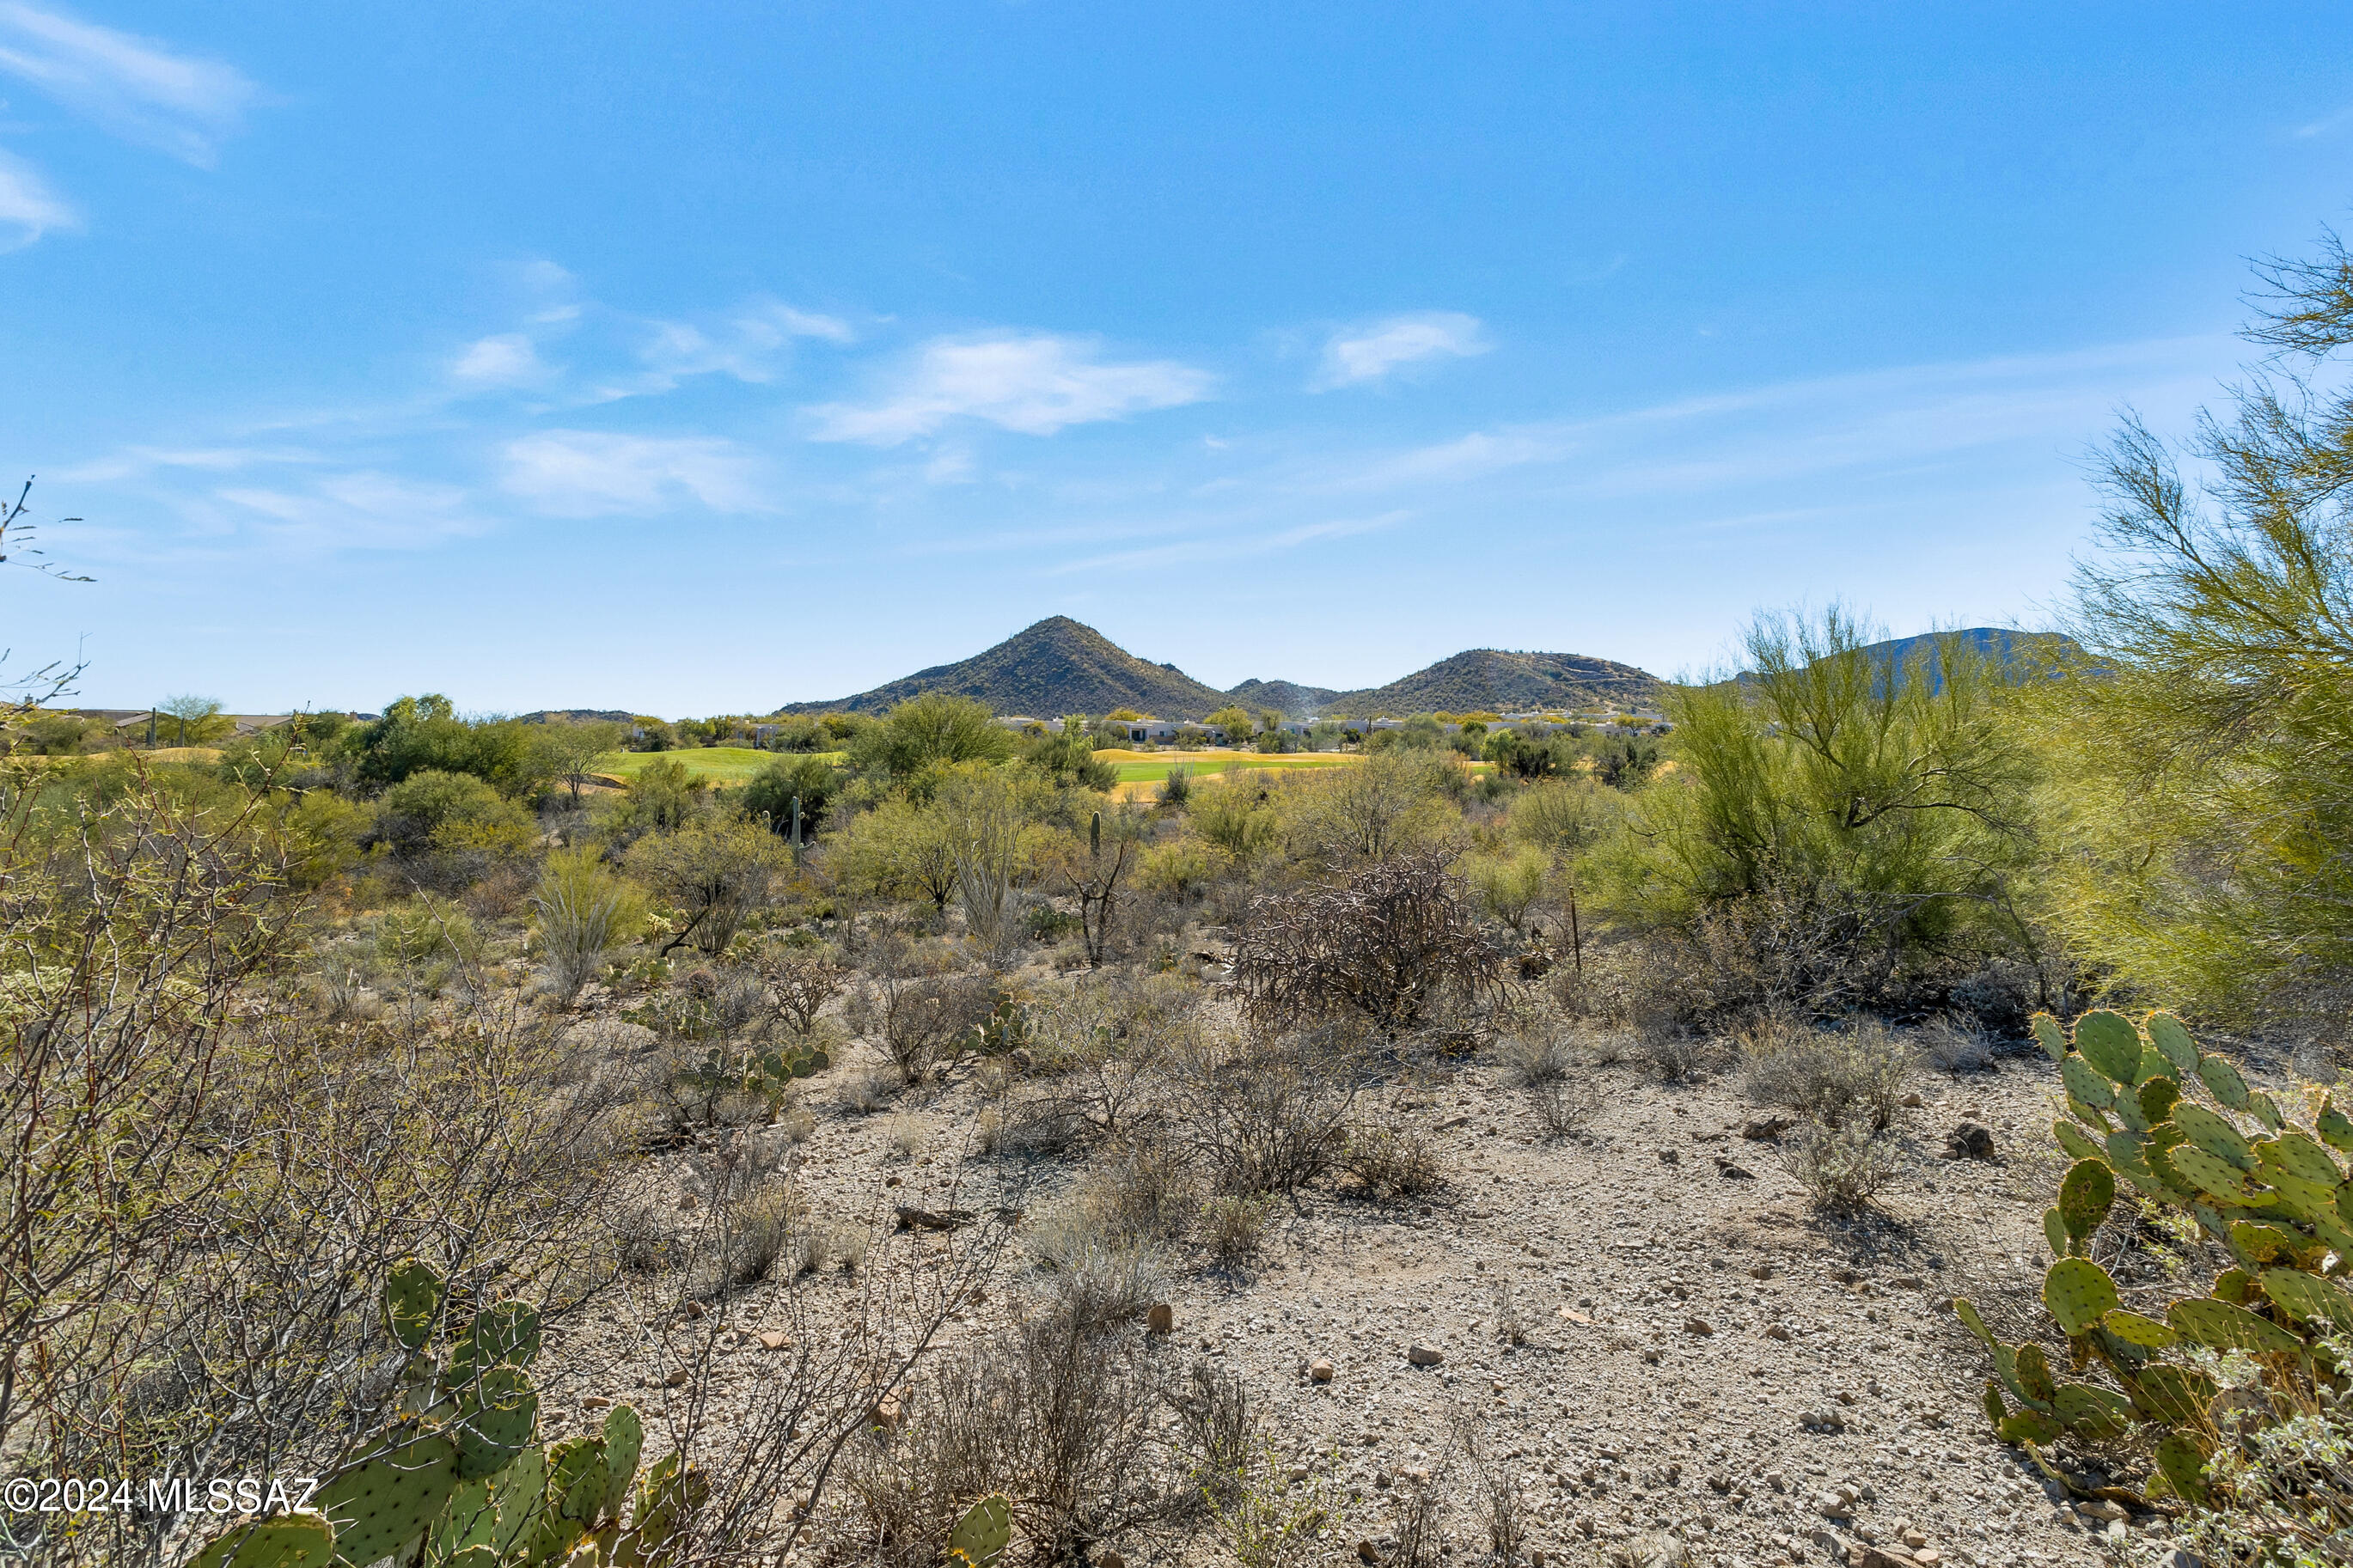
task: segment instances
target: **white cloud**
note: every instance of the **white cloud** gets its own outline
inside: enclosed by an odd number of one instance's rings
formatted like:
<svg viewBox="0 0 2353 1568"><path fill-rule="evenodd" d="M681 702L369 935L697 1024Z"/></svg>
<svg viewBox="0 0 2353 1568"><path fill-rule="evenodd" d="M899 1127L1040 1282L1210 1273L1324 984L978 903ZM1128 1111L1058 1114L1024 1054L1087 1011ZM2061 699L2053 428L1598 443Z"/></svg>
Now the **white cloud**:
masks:
<svg viewBox="0 0 2353 1568"><path fill-rule="evenodd" d="M502 488L551 515L576 518L628 514L646 515L670 510L684 496L717 511L763 510L766 503L759 480L759 464L728 440L704 437L661 438L560 429L517 439L504 447Z"/></svg>
<svg viewBox="0 0 2353 1568"><path fill-rule="evenodd" d="M536 381L547 373L531 340L521 332L487 336L469 345L451 366L451 374L457 381L484 386L511 386Z"/></svg>
<svg viewBox="0 0 2353 1568"><path fill-rule="evenodd" d="M95 121L118 135L203 167L212 165L217 142L233 130L259 90L246 76L226 64L174 52L169 46L11 0L0 0L0 69L26 80L60 103Z"/></svg>
<svg viewBox="0 0 2353 1568"><path fill-rule="evenodd" d="M74 209L50 190L36 169L5 153L0 153L0 249L12 249L34 243L50 230L77 228L80 221Z"/></svg>
<svg viewBox="0 0 2353 1568"><path fill-rule="evenodd" d="M1468 357L1489 352L1480 320L1465 313L1442 311L1394 316L1360 329L1335 333L1326 345L1322 366L1312 386L1320 391L1378 381L1402 366L1440 356Z"/></svg>
<svg viewBox="0 0 2353 1568"><path fill-rule="evenodd" d="M852 327L837 318L806 311L774 301L757 301L709 329L688 322L658 321L651 323L653 333L638 353L647 374L607 389L607 396L667 392L687 378L708 374L725 374L750 384L766 384L774 374L776 363L797 339L811 338L845 345L856 340Z"/></svg>
<svg viewBox="0 0 2353 1568"><path fill-rule="evenodd" d="M1122 418L1134 413L1193 403L1209 395L1214 379L1204 372L1170 361L1102 363L1091 341L1056 335L997 333L983 336L937 339L924 345L897 387L877 404L829 404L808 410L817 418L816 439L892 445L933 433L955 418L976 418L1023 434L1050 435L1073 425Z"/></svg>
<svg viewBox="0 0 2353 1568"><path fill-rule="evenodd" d="M453 486L417 481L373 471L355 471L332 476L301 491L245 487L215 491L216 498L268 521L261 526L289 543L318 548L417 549L453 536L480 532L484 525L468 511L466 492Z"/></svg>
<svg viewBox="0 0 2353 1568"><path fill-rule="evenodd" d="M1400 510L1368 518L1325 521L1246 538L1222 537L1198 539L1103 554L1057 566L1052 574L1106 570L1156 568L1194 561L1226 561L1260 556L1387 529L1404 521L1410 514Z"/></svg>

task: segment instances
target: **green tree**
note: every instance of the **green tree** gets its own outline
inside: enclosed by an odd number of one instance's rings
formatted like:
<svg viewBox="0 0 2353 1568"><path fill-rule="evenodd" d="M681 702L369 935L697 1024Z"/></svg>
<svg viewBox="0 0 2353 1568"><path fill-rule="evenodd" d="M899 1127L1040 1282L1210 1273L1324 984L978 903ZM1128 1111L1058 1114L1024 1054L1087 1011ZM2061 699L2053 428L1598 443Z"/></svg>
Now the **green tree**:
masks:
<svg viewBox="0 0 2353 1568"><path fill-rule="evenodd" d="M800 801L802 831L805 842L817 833L828 802L840 786L840 770L821 757L802 752L769 764L745 786L741 801L746 813L756 819L765 818L771 831L789 837L793 826L794 800Z"/></svg>
<svg viewBox="0 0 2353 1568"><path fill-rule="evenodd" d="M1245 742L1253 737L1255 728L1253 716L1249 710L1238 704L1232 704L1209 713L1204 722L1210 730L1223 731L1229 741L1235 743Z"/></svg>
<svg viewBox="0 0 2353 1568"><path fill-rule="evenodd" d="M180 746L191 745L191 726L195 727L195 742L200 742L205 736L206 723L221 712L222 703L216 699L191 694L171 696L156 705L154 712L174 721L175 728L174 744Z"/></svg>
<svg viewBox="0 0 2353 1568"><path fill-rule="evenodd" d="M630 847L626 863L631 874L685 917L662 951L666 952L690 942L705 953L723 952L748 916L767 904L776 876L789 864L786 850L771 834L750 823L705 817L670 833L649 835Z"/></svg>
<svg viewBox="0 0 2353 1568"><path fill-rule="evenodd" d="M1061 734L1045 734L1029 739L1022 748L1022 761L1047 775L1058 786L1074 786L1106 794L1119 782L1116 765L1095 757L1092 738L1067 728Z"/></svg>
<svg viewBox="0 0 2353 1568"><path fill-rule="evenodd" d="M912 780L927 771L976 761L1003 761L1012 753L1012 737L996 723L987 705L977 700L934 691L896 705L881 723L859 731L848 742L851 761L862 772L881 773L899 780Z"/></svg>
<svg viewBox="0 0 2353 1568"><path fill-rule="evenodd" d="M2136 420L2127 422L2105 455L2103 550L2078 568L2068 627L2086 654L2070 678L2040 684L2033 704L2053 757L2045 826L2053 842L2051 918L2074 947L2126 996L2167 1002L2234 1028L2340 1029L2353 1008L2353 529L2346 510L2353 399L2337 376L2353 344L2353 258L2332 234L2313 259L2266 264L2273 301L2245 334L2281 355L2276 366L2232 389L2228 412L2206 415L2188 450L2203 472L2197 485L2183 479L2172 450Z"/></svg>
<svg viewBox="0 0 2353 1568"><path fill-rule="evenodd" d="M828 842L828 867L852 889L890 898L929 898L941 911L956 891L956 836L948 816L934 805L894 797L856 816Z"/></svg>
<svg viewBox="0 0 2353 1568"><path fill-rule="evenodd" d="M1680 770L1639 796L1640 808L1607 865L1610 912L1636 928L1694 927L1709 919L1736 921L1746 948L1788 955L1769 980L1788 999L1836 1005L1841 988L1883 985L1910 960L1951 951L1975 939L2013 949L2032 940L2019 902L2034 845L2027 826L2035 761L2025 737L2003 711L2010 688L2000 667L1961 638L1941 638L1900 669L1865 649L1873 634L1835 605L1818 619L1761 616L1746 636L1749 678L1682 688L1669 700L1685 751Z"/></svg>
<svg viewBox="0 0 2353 1568"><path fill-rule="evenodd" d="M565 785L576 804L600 757L619 749L626 737L626 728L614 721L549 721L539 726L539 731L533 739L539 764L548 776Z"/></svg>

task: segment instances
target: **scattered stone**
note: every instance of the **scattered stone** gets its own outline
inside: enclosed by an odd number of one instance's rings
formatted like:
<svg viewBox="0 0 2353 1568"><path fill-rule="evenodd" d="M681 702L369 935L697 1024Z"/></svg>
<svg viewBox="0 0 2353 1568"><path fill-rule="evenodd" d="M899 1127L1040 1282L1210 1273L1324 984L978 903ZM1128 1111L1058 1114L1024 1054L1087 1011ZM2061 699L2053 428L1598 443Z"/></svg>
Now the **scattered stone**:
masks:
<svg viewBox="0 0 2353 1568"><path fill-rule="evenodd" d="M1783 1324L1777 1322L1768 1325L1763 1331L1767 1338L1783 1342L1788 1342L1792 1337L1791 1331Z"/></svg>
<svg viewBox="0 0 2353 1568"><path fill-rule="evenodd" d="M1990 1161L1994 1155L1994 1144L1991 1131L1976 1121L1963 1121L1950 1133L1944 1157L1949 1159L1966 1158Z"/></svg>
<svg viewBox="0 0 2353 1568"><path fill-rule="evenodd" d="M918 1228L937 1231L947 1231L972 1221L976 1217L972 1211L955 1209L935 1212L904 1205L894 1207L899 1229Z"/></svg>
<svg viewBox="0 0 2353 1568"><path fill-rule="evenodd" d="M1155 1335L1167 1335L1173 1331L1173 1304L1163 1302L1151 1305L1147 1310L1146 1321L1147 1332Z"/></svg>
<svg viewBox="0 0 2353 1568"><path fill-rule="evenodd" d="M1728 1159L1719 1155L1715 1157L1715 1163L1721 1177L1733 1180L1754 1180L1753 1173Z"/></svg>
<svg viewBox="0 0 2353 1568"><path fill-rule="evenodd" d="M1379 1552L1370 1539L1359 1539L1354 1550L1360 1562L1377 1568L1382 1560Z"/></svg>
<svg viewBox="0 0 2353 1568"><path fill-rule="evenodd" d="M1445 1359L1443 1352L1436 1348L1429 1345L1417 1343L1409 1348L1407 1358L1409 1364L1421 1367L1435 1366L1442 1363Z"/></svg>
<svg viewBox="0 0 2353 1568"><path fill-rule="evenodd" d="M1779 1115L1772 1115L1750 1119L1741 1127L1741 1136L1746 1140L1759 1142L1778 1142L1795 1123L1795 1118Z"/></svg>
<svg viewBox="0 0 2353 1568"><path fill-rule="evenodd" d="M1913 1109L1924 1108L1925 1100L1920 1091L1915 1090L1906 1093L1903 1098L1901 1103L1905 1108Z"/></svg>
<svg viewBox="0 0 2353 1568"><path fill-rule="evenodd" d="M1917 1568L1917 1560L1905 1552L1883 1545L1871 1545L1863 1549L1854 1568Z"/></svg>
<svg viewBox="0 0 2353 1568"><path fill-rule="evenodd" d="M1327 1359L1318 1357L1311 1362L1308 1368L1308 1374L1312 1382L1319 1384L1327 1384L1333 1381L1335 1372L1334 1363Z"/></svg>
<svg viewBox="0 0 2353 1568"><path fill-rule="evenodd" d="M870 1408L868 1425L886 1431L897 1431L904 1417L903 1406L895 1395L886 1394Z"/></svg>
<svg viewBox="0 0 2353 1568"><path fill-rule="evenodd" d="M1687 1320L1683 1326L1686 1332L1700 1336L1711 1336L1716 1331L1714 1326L1704 1319L1695 1316Z"/></svg>
<svg viewBox="0 0 2353 1568"><path fill-rule="evenodd" d="M1593 1321L1587 1313L1565 1306L1557 1310L1557 1316L1568 1322L1582 1326L1590 1326Z"/></svg>
<svg viewBox="0 0 2353 1568"><path fill-rule="evenodd" d="M1825 1526L1816 1526L1808 1533L1807 1540L1810 1544L1829 1555L1834 1562L1847 1562L1852 1544L1837 1532Z"/></svg>
<svg viewBox="0 0 2353 1568"><path fill-rule="evenodd" d="M757 1341L764 1350L779 1351L786 1348L791 1342L788 1336L779 1331L760 1331L756 1336Z"/></svg>
<svg viewBox="0 0 2353 1568"><path fill-rule="evenodd" d="M662 1379L663 1386L672 1388L684 1386L690 1380L690 1374L684 1367L674 1369Z"/></svg>
<svg viewBox="0 0 2353 1568"><path fill-rule="evenodd" d="M581 1401L584 1409L594 1410L607 1408L614 1403L609 1397L599 1395L588 1395Z"/></svg>

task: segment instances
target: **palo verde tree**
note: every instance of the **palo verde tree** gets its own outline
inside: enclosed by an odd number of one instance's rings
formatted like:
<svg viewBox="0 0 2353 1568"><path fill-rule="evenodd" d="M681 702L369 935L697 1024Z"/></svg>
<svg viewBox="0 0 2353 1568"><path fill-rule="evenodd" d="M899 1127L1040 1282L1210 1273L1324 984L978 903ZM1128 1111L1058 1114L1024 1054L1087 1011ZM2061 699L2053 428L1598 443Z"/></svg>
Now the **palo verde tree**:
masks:
<svg viewBox="0 0 2353 1568"><path fill-rule="evenodd" d="M2051 683L2034 705L2052 754L2048 828L2054 844L2052 921L2118 990L2236 1027L2327 1030L2353 1008L2353 658L2352 395L2338 374L2353 343L2353 256L2333 234L2313 259L2264 265L2271 302L2245 333L2276 356L2232 392L2229 410L2206 414L2182 455L2130 420L2105 451L2104 551L2078 566L2069 629L2085 650L2079 678Z"/></svg>

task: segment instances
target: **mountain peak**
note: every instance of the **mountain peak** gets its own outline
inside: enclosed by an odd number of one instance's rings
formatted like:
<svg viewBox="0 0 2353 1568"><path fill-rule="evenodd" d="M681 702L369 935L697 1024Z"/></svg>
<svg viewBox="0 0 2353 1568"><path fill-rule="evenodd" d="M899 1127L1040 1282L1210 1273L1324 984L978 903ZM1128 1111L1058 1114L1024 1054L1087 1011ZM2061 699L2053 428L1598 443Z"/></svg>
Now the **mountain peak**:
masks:
<svg viewBox="0 0 2353 1568"><path fill-rule="evenodd" d="M788 704L779 713L843 710L876 712L932 690L982 700L997 714L1052 717L1073 712L1100 713L1124 707L1166 719L1200 719L1226 702L1224 695L1187 677L1172 665L1151 664L1132 656L1092 627L1060 614L1041 619L972 658L922 670L903 679L839 700Z"/></svg>

